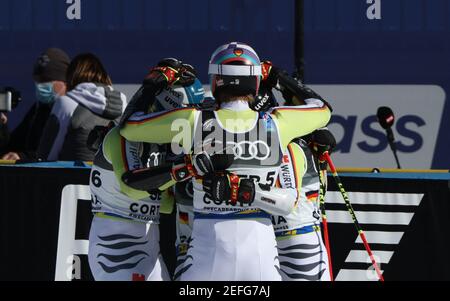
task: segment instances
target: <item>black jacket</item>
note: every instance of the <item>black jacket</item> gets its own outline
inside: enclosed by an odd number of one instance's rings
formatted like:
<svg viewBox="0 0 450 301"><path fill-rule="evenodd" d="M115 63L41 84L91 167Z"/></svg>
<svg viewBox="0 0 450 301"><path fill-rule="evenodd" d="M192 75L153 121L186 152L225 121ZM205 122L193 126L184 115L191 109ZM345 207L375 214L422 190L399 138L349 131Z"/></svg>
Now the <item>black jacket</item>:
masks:
<svg viewBox="0 0 450 301"><path fill-rule="evenodd" d="M8 150L6 149L9 142L9 132L7 126L7 125L0 124L0 155L2 155Z"/></svg>
<svg viewBox="0 0 450 301"><path fill-rule="evenodd" d="M22 160L32 160L36 159L36 154L43 131L43 130L52 110L52 106L35 103L27 113L23 120L9 136L9 141L6 147L0 150L2 155L8 152L14 152L18 153ZM7 131L4 127L3 132L4 136Z"/></svg>

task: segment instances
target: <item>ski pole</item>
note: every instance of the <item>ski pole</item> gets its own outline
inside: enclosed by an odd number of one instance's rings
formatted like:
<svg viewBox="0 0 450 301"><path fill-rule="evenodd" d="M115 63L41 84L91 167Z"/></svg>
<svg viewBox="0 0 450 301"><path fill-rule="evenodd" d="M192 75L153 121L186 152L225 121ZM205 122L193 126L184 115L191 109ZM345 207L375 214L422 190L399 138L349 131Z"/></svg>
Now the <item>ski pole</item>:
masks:
<svg viewBox="0 0 450 301"><path fill-rule="evenodd" d="M331 248L329 238L328 225L326 212L325 205L325 196L326 192L325 175L326 171L322 170L321 169L319 173L320 181L320 189L319 194L320 208L322 216L323 234L328 257L329 269L330 277L331 281L334 281L333 271L332 267L332 263Z"/></svg>
<svg viewBox="0 0 450 301"><path fill-rule="evenodd" d="M348 210L352 218L359 235L361 239L372 262L372 264L377 274L380 281L384 282L384 278L380 269L374 257L368 242L366 238L365 234L358 221L354 210L351 204L347 193L345 190L341 180L337 172L334 164L328 152L323 153L323 159L330 165L330 169L342 195Z"/></svg>

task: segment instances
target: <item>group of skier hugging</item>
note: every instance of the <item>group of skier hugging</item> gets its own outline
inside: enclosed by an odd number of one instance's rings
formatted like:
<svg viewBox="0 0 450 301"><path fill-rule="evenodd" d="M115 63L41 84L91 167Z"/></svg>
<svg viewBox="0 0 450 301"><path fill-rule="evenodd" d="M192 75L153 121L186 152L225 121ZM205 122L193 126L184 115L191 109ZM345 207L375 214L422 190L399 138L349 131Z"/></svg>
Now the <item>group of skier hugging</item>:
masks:
<svg viewBox="0 0 450 301"><path fill-rule="evenodd" d="M92 211L94 215L89 236L89 263L95 280L137 281L330 281L329 261L321 230L321 204L326 188L326 166L321 158L335 146L334 138L326 128L331 116L331 106L318 94L268 61L261 61L253 48L242 43L233 42L219 47L212 55L209 64L211 95L207 96L193 66L172 58L162 60L152 69L139 90L131 100L120 122L111 125L102 133L91 174ZM175 271L169 273L160 252L159 214L170 214L176 209L176 246L177 262Z"/></svg>

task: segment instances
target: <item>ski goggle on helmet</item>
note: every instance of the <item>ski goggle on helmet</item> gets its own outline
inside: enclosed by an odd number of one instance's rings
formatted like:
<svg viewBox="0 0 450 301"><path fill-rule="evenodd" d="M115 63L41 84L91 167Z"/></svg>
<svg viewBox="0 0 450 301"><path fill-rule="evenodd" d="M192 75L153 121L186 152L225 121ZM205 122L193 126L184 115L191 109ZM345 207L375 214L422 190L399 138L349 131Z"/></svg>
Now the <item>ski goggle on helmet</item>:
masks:
<svg viewBox="0 0 450 301"><path fill-rule="evenodd" d="M202 84L197 78L192 85L186 87L176 86L171 87L169 86L165 88L162 92L156 95L156 100L153 106L153 111L163 111L192 106L198 105L203 103L204 99L205 92Z"/></svg>
<svg viewBox="0 0 450 301"><path fill-rule="evenodd" d="M213 96L217 97L222 89L227 89L227 92L233 95L247 95L249 94L256 95L259 89L262 73L261 62L257 54L252 47L242 43L237 42L233 42L228 44L220 46L212 55L209 65L209 70L211 89Z"/></svg>

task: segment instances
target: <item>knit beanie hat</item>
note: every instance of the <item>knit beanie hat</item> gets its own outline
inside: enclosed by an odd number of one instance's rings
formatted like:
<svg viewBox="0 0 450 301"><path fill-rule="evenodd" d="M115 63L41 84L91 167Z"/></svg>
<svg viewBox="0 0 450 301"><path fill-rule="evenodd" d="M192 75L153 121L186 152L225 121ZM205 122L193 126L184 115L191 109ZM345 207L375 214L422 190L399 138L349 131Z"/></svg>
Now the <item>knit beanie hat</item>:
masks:
<svg viewBox="0 0 450 301"><path fill-rule="evenodd" d="M36 82L41 83L55 81L66 81L66 72L68 67L70 63L70 59L68 55L62 50L57 48L50 48L40 55L37 60L34 66L33 73L33 78Z"/></svg>

